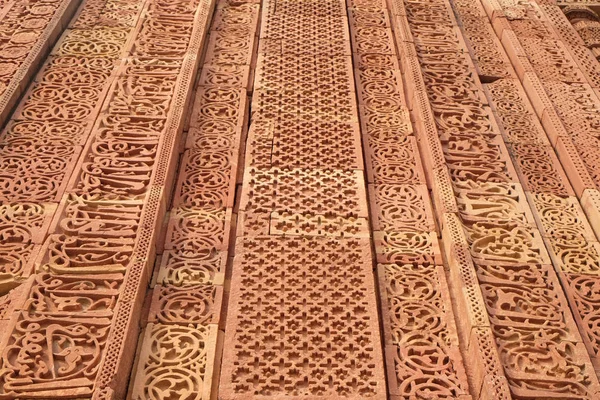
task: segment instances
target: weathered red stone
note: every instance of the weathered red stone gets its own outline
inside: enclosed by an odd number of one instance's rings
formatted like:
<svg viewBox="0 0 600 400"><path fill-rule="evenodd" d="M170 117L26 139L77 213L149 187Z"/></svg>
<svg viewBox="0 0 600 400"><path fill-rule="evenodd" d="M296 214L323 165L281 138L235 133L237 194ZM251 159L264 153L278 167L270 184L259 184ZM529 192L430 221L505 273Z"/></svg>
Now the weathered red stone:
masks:
<svg viewBox="0 0 600 400"><path fill-rule="evenodd" d="M0 399L166 400L171 399L471 399L598 399L600 362L600 20L595 4L547 0L107 0L1 0L0 11Z"/></svg>

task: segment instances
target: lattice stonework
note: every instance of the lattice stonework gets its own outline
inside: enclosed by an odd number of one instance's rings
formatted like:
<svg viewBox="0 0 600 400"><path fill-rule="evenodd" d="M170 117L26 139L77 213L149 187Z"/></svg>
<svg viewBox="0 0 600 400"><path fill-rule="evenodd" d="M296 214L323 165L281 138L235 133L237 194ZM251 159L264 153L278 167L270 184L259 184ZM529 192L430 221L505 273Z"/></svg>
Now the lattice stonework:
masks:
<svg viewBox="0 0 600 400"><path fill-rule="evenodd" d="M376 400L599 399L600 389L600 3L592 1L501 0L0 0L0 400Z"/></svg>

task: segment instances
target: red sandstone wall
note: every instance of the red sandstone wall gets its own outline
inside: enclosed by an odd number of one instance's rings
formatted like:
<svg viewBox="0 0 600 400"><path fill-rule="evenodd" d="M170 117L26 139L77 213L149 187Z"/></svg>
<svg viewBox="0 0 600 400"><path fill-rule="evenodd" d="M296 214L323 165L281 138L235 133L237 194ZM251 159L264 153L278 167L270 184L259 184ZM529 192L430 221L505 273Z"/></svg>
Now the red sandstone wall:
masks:
<svg viewBox="0 0 600 400"><path fill-rule="evenodd" d="M597 325L600 260L599 165L600 66L594 52L594 29L568 18L552 0L515 2L507 0L283 0L245 1L85 0L81 3L42 1L0 3L0 183L0 399L432 399L488 399L599 398L599 331Z"/></svg>

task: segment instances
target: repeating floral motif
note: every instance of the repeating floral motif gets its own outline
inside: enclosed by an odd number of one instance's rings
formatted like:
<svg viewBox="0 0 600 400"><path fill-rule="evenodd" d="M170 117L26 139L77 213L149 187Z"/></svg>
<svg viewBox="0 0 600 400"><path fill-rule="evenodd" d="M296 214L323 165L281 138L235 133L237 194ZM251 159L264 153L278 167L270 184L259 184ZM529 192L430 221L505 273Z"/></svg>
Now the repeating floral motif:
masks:
<svg viewBox="0 0 600 400"><path fill-rule="evenodd" d="M1 123L5 123L11 109L21 94L23 89L33 74L41 57L45 56L48 46L52 46L56 40L62 26L62 21L70 18L73 13L77 3L72 1L54 0L45 0L38 2L29 2L7 1L0 5L0 30L2 34L2 40L0 46L0 55L2 59L0 63L0 107L2 111Z"/></svg>
<svg viewBox="0 0 600 400"><path fill-rule="evenodd" d="M455 202L447 197L447 189L433 187L435 198L443 199L446 213L441 212L445 253L449 260L452 278L461 289L457 294L457 307L465 311L471 320L459 323L460 340L476 353L471 371L478 371L474 381L491 398L542 397L549 395L593 398L598 388L598 382L570 309L559 284L559 275L549 265L558 258L554 252L547 253L547 242L575 245L574 237L591 232L584 223L569 231L552 222L551 212L542 217L548 204L531 212L530 206L538 199L568 198L573 192L546 136L547 121L541 126L542 109L537 105L531 106L518 81L533 69L550 83L562 79L570 83L583 83L585 79L567 49L559 42L524 34L518 38L505 30L501 19L491 25L487 19L493 8L470 1L436 1L427 3L407 1L403 5L406 17L398 17L398 24L408 25L414 45L409 42L399 46L405 55L416 54L419 64L404 63L410 77L423 85L415 90L415 120L426 119L415 127L432 156L428 166L435 182L447 182L456 197ZM535 8L507 1L500 5L508 24L525 28L520 22L538 14ZM520 40L521 48L508 51L509 63L502 46ZM486 68L487 54L497 54L496 68ZM583 221L580 211L574 207L574 220ZM463 291L464 286L476 285L477 290Z"/></svg>
<svg viewBox="0 0 600 400"><path fill-rule="evenodd" d="M597 196L598 167L597 122L598 97L594 89L598 84L600 65L596 59L594 43L589 41L597 16L583 5L575 5L561 9L554 4L516 3L502 0L495 11L486 8L487 16L492 19L491 12L503 12L508 18L503 25L493 24L496 32L511 40L501 41L515 68L520 80L501 80L485 85L500 121L519 175L528 194L536 222L565 294L586 349L596 370L598 363L598 346L593 323L596 312L589 305L594 304L596 293L592 288L598 274L598 241L594 232L598 205L594 200ZM574 382L562 372L559 385L578 395L585 393L580 381ZM572 359L586 353L580 344L557 349L556 354ZM532 128L529 134L524 136L520 120ZM577 368L583 374L587 360ZM575 330L568 323L565 330Z"/></svg>
<svg viewBox="0 0 600 400"><path fill-rule="evenodd" d="M145 334L141 340L136 374L131 377L133 384L130 394L132 399L205 399L217 397L223 335L222 306L224 296L224 283L228 258L233 256L231 238L235 233L234 198L239 171L238 160L243 149L247 119L249 79L260 5L249 2L219 1L212 19L210 36L205 42L205 55L187 122L184 126L187 137L176 177L174 164L167 172L167 181L176 181L169 216L157 245L160 260L157 264L157 282L152 290ZM139 94L151 93L153 98L163 98L166 106L170 96L164 91L177 82L178 76L172 74L173 80L164 78L179 65L170 65L174 59L165 57L161 66L151 59L131 66L132 70L151 73L155 82L143 75L144 82L153 83ZM179 9L184 3L155 2L161 7ZM157 40L144 42L144 46L160 46L160 51L169 51ZM159 117L169 109L160 105L150 111ZM129 104L114 109L118 113L129 113ZM178 51L178 37L174 35L170 46ZM122 81L123 90L129 90L131 83ZM154 128L148 124L147 138ZM182 26L193 26L184 19Z"/></svg>
<svg viewBox="0 0 600 400"><path fill-rule="evenodd" d="M52 398L59 386L61 396L124 399L126 386L114 384L115 378L129 368L119 360L132 357L137 337L136 326L140 317L139 310L155 255L155 233L165 214L166 193L156 189L165 185L168 162L173 156L195 70L195 61L200 53L212 2L168 2L105 0L85 1L70 28L64 32L17 107L12 119L1 134L3 171L2 182L3 213L7 224L14 220L22 226L21 232L7 230L2 234L30 258L9 248L3 258L2 290L21 282L22 299L12 298L8 306L16 309L2 329L4 348L0 362L0 394L7 398ZM41 15L51 14L52 9L36 2L35 11ZM188 225L192 234L198 218L192 216ZM184 300L169 302L184 305Z"/></svg>

